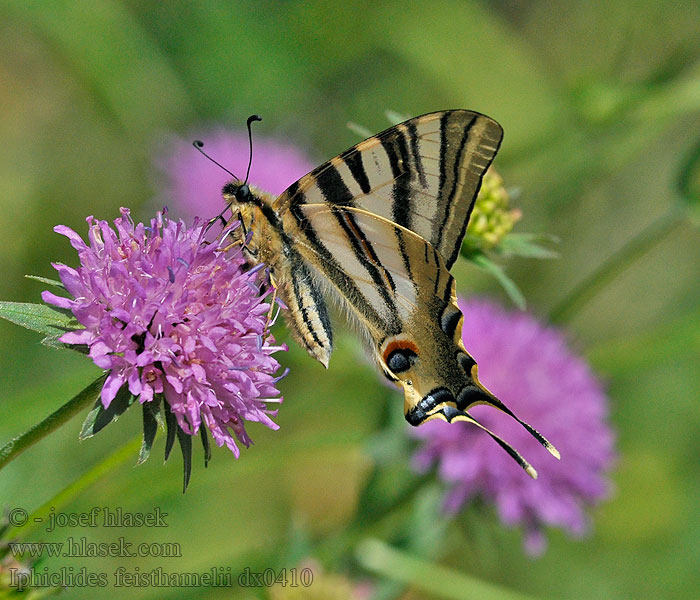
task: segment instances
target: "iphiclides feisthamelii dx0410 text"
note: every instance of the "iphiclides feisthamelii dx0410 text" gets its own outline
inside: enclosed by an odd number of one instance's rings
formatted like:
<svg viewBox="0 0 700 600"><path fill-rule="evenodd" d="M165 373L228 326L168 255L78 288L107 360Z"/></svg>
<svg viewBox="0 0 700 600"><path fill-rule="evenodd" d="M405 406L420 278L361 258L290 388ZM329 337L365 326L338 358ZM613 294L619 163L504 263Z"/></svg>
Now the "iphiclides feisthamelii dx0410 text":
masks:
<svg viewBox="0 0 700 600"><path fill-rule="evenodd" d="M485 115L465 110L447 110L414 117L365 140L308 173L276 198L235 177L222 188L223 197L240 226L231 235L242 245L250 265L264 263L285 306L286 322L296 340L319 362L327 367L332 353L332 331L326 299L337 301L355 325L385 377L403 388L405 418L414 427L434 419L469 422L485 431L535 479L538 473L516 450L469 415L468 410L476 404L489 404L515 419L558 459L560 453L540 433L515 415L478 380L476 363L462 343L463 316L457 305L454 279L448 271L458 257L469 219L483 176L498 150L503 134L500 124Z"/></svg>

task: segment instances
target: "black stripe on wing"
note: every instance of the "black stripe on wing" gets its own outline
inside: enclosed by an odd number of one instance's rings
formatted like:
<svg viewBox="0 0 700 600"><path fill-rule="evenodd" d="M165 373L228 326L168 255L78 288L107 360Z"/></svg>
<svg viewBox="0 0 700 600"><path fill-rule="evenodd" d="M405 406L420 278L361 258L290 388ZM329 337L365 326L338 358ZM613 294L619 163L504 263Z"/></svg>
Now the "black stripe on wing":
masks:
<svg viewBox="0 0 700 600"><path fill-rule="evenodd" d="M292 261L293 266L292 283L294 298L305 330L311 337L315 344L325 349L329 356L332 350L332 330L327 308L321 293L313 281L311 273L299 255L294 253ZM308 349L313 350L307 340L307 335L301 335ZM313 317L318 318L317 323Z"/></svg>
<svg viewBox="0 0 700 600"><path fill-rule="evenodd" d="M337 168L331 163L323 167L315 177L316 183L321 191L326 202L330 204L342 206L353 206L353 196L343 179Z"/></svg>
<svg viewBox="0 0 700 600"><path fill-rule="evenodd" d="M314 203L324 201L329 204L365 209L412 231L436 247L449 269L457 258L483 175L495 156L502 138L502 128L490 118L472 111L450 110L420 116L388 129L355 145L334 159L320 166L288 189L279 198L277 208L283 210L305 202ZM320 193L310 193L315 188Z"/></svg>
<svg viewBox="0 0 700 600"><path fill-rule="evenodd" d="M381 143L388 157L394 180L392 192L392 222L411 230L412 202L413 197L411 179L412 174L408 167L410 163L406 135L397 128L395 135L382 138Z"/></svg>
<svg viewBox="0 0 700 600"><path fill-rule="evenodd" d="M464 129L454 157L451 148L448 158L446 121L451 113L447 113L441 121L441 139L440 178L440 191L438 199L439 205L443 213L443 218L437 231L437 238L435 244L438 248L442 247L443 238L449 220L459 208L453 205L460 177L460 171L463 153L469 138L469 133L476 119L476 114ZM445 185L447 181L447 169L451 161L452 164L450 190L446 193ZM471 206L466 209L465 223L467 224ZM446 262L451 265L454 260Z"/></svg>
<svg viewBox="0 0 700 600"><path fill-rule="evenodd" d="M400 319L394 298L396 285L391 274L381 263L371 243L367 238L357 223L352 213L339 209L333 209L333 214L347 237L355 257L365 270L386 306L392 329L400 329Z"/></svg>
<svg viewBox="0 0 700 600"><path fill-rule="evenodd" d="M411 150L411 154L415 168L418 174L420 184L423 189L428 187L423 161L418 149L418 132L414 121L410 121L406 124Z"/></svg>
<svg viewBox="0 0 700 600"><path fill-rule="evenodd" d="M362 193L367 194L371 191L371 187L370 182L363 164L361 153L356 151L356 147L352 147L339 156L339 157L348 167L353 177L360 187Z"/></svg>
<svg viewBox="0 0 700 600"><path fill-rule="evenodd" d="M388 324L386 319L382 317L362 293L351 276L346 272L338 261L320 239L311 223L303 213L302 202L291 207L291 212L311 249L320 259L318 263L314 263L315 268L326 275L331 282L335 285L346 300L365 316L371 322L377 327L384 327L391 326L396 327L396 323Z"/></svg>

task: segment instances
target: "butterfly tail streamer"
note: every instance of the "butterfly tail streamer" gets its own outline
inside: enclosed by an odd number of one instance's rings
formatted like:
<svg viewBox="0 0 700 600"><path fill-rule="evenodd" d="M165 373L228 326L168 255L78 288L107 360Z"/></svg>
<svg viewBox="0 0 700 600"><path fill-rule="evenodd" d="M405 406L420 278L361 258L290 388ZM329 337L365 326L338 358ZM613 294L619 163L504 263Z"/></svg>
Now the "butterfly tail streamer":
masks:
<svg viewBox="0 0 700 600"><path fill-rule="evenodd" d="M556 447L534 428L526 422L517 417L510 409L497 398L495 396L491 396L488 400L484 400L484 403L494 407L508 415L518 422L523 427L553 456L560 461L561 456Z"/></svg>
<svg viewBox="0 0 700 600"><path fill-rule="evenodd" d="M532 466L517 450L470 415L453 407L448 406L440 411L440 416L444 418L448 423L452 423L456 421L462 421L473 424L485 432L511 456L532 479L537 479L538 475L536 470Z"/></svg>

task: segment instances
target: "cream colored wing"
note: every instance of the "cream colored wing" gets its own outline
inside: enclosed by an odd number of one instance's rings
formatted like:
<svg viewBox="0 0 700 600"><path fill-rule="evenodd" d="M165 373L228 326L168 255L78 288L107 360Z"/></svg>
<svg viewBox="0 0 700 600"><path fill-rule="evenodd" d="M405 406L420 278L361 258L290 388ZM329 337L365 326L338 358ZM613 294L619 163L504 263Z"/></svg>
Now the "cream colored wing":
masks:
<svg viewBox="0 0 700 600"><path fill-rule="evenodd" d="M482 114L465 110L449 110L416 117L369 138L314 170L289 188L276 202L276 207L283 211L302 204L327 204L363 209L416 233L440 252L448 270L456 260L483 176L498 150L502 137L500 124Z"/></svg>

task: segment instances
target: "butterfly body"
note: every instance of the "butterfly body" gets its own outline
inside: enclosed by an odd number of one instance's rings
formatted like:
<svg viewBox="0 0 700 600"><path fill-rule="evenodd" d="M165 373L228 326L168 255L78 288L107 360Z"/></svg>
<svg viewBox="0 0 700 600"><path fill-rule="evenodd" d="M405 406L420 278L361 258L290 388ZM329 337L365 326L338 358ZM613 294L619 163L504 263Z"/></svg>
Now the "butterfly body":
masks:
<svg viewBox="0 0 700 600"><path fill-rule="evenodd" d="M465 411L474 404L490 404L514 417L510 411L478 381L477 366L462 344L463 316L457 305L455 283L448 271L458 256L470 214L484 174L499 148L503 130L493 119L471 111L455 110L428 114L406 121L358 144L309 173L276 198L234 179L222 191L235 219L241 219L240 235L251 263L263 262L269 267L278 292L287 307L286 319L295 339L326 367L332 353L332 332L326 298L334 300L349 315L385 376L403 388L405 419L414 426L430 420L467 421L485 429ZM533 476L535 470L501 439L486 430ZM554 448L527 424L522 424L556 455Z"/></svg>

